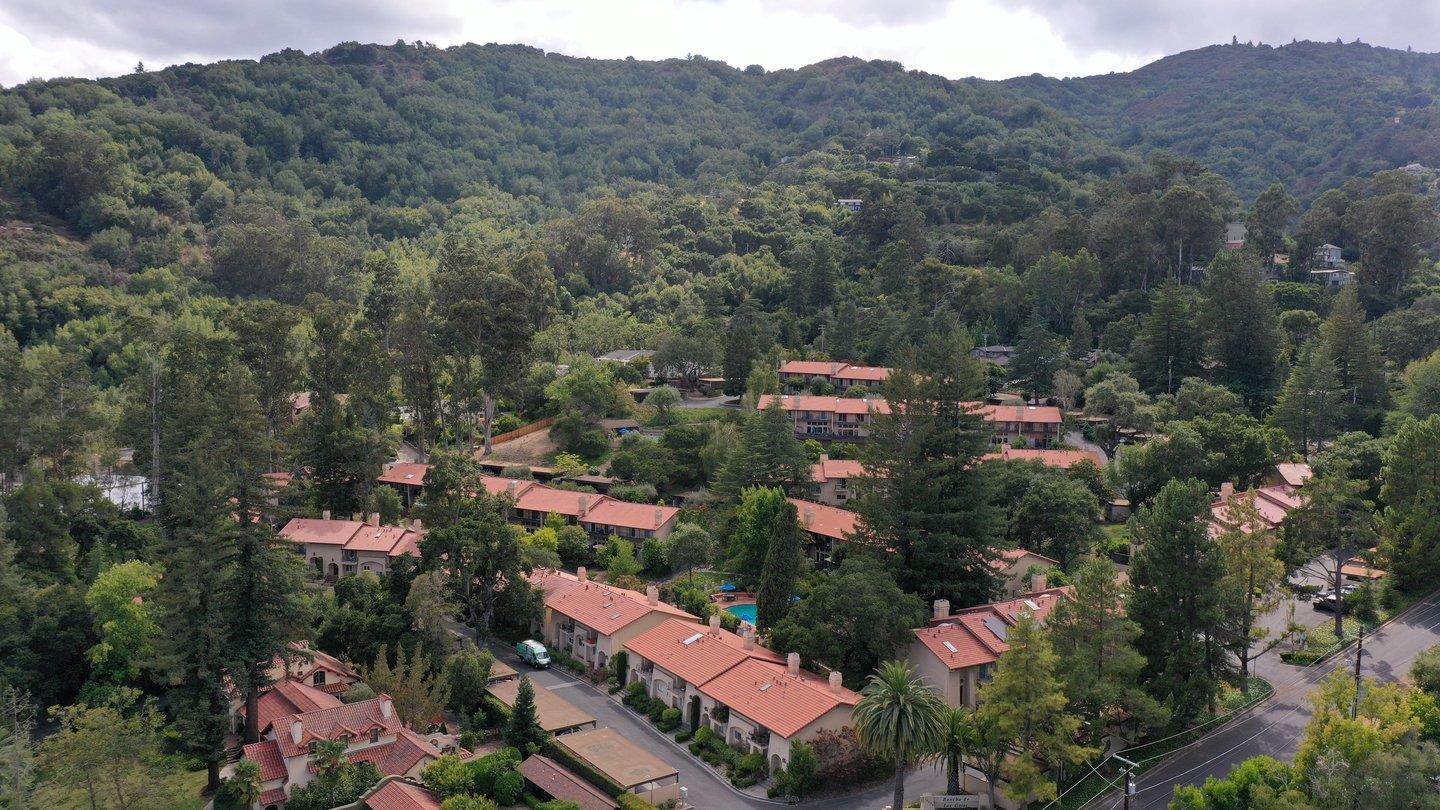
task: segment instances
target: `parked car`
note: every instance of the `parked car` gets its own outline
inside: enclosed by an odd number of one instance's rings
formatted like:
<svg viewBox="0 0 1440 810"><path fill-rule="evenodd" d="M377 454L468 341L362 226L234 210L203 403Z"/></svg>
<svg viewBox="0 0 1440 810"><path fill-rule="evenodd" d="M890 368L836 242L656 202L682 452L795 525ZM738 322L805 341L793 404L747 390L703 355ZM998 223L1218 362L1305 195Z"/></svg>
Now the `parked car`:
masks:
<svg viewBox="0 0 1440 810"><path fill-rule="evenodd" d="M1344 595L1337 596L1333 589L1331 589L1317 595L1312 601L1312 605L1316 610L1333 611L1338 609L1342 603Z"/></svg>
<svg viewBox="0 0 1440 810"><path fill-rule="evenodd" d="M527 639L516 644L516 652L523 661L537 668L545 669L550 666L551 660L547 650L544 645L537 641Z"/></svg>

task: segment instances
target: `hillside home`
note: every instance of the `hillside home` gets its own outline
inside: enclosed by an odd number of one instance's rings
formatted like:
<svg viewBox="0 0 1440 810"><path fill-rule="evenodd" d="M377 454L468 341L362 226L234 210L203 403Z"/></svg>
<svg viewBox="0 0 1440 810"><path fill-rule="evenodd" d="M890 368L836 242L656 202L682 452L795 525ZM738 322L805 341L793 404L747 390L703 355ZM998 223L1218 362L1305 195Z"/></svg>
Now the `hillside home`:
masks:
<svg viewBox="0 0 1440 810"><path fill-rule="evenodd" d="M677 522L679 510L673 507L632 503L592 493L575 492L527 482L513 483L505 478L494 481L516 497L511 520L529 528L542 526L547 516L555 514L585 529L594 543L602 543L612 535L641 542L646 539L668 537ZM487 481L487 490L492 482Z"/></svg>
<svg viewBox="0 0 1440 810"><path fill-rule="evenodd" d="M268 810L282 806L293 789L307 785L314 777L313 758L318 742L340 741L346 744L345 756L353 763L372 762L382 775L417 776L424 767L441 756L440 749L402 726L389 696L383 694L373 699L278 716L269 724L266 737L259 742L243 746L243 756L259 766L262 794L257 807Z"/></svg>
<svg viewBox="0 0 1440 810"><path fill-rule="evenodd" d="M1310 281L1321 285L1328 289L1338 289L1346 286L1353 282L1355 273L1346 267L1338 267L1334 268L1319 268L1310 270L1308 274Z"/></svg>
<svg viewBox="0 0 1440 810"><path fill-rule="evenodd" d="M822 453L818 462L812 466L812 481L816 484L815 500L822 504L833 506L842 506L858 494L851 483L865 474L862 463L858 460L832 459Z"/></svg>
<svg viewBox="0 0 1440 810"><path fill-rule="evenodd" d="M809 438L846 441L863 441L869 438L871 421L873 414L887 414L890 410L888 402L879 398L848 398L833 396L795 395L765 395L759 398L757 407L763 409L778 400L780 407L791 416L795 436L804 439Z"/></svg>
<svg viewBox="0 0 1440 810"><path fill-rule="evenodd" d="M1316 248L1313 253L1312 262L1317 268L1332 269L1343 267L1345 263L1342 256L1342 249L1335 245L1327 243Z"/></svg>
<svg viewBox="0 0 1440 810"><path fill-rule="evenodd" d="M659 599L657 586L648 586L645 594L589 580L583 567L574 574L551 569L538 569L529 576L530 582L544 592L544 611L540 630L543 640L553 649L567 652L593 669L603 669L628 640L671 618L695 620L695 616Z"/></svg>
<svg viewBox="0 0 1440 810"><path fill-rule="evenodd" d="M332 520L327 510L320 519L308 518L292 518L279 532L280 536L294 544L294 551L308 561L315 573L332 582L340 576L351 575L364 571L372 571L379 575L389 572L393 560L401 556L420 556L419 545L425 533L417 521L409 527L381 526L378 515L371 515L368 521Z"/></svg>
<svg viewBox="0 0 1440 810"><path fill-rule="evenodd" d="M816 377L821 378L833 385L837 391L844 391L849 388L858 385L877 387L888 378L892 370L887 367L858 366L843 362L793 360L783 363L777 370L777 374L782 384L799 387L803 387Z"/></svg>
<svg viewBox="0 0 1440 810"><path fill-rule="evenodd" d="M397 490L406 508L411 507L422 493L425 480L430 468L428 464L395 461L387 463L381 474L376 480Z"/></svg>
<svg viewBox="0 0 1440 810"><path fill-rule="evenodd" d="M1017 353L1016 347L1012 345L996 345L979 346L972 348L970 353L972 357L992 362L1003 367L1008 366Z"/></svg>
<svg viewBox="0 0 1440 810"><path fill-rule="evenodd" d="M1067 449L1019 448L1003 443L995 450L986 455L985 459L1008 461L1038 461L1048 467L1060 469L1067 469L1083 461L1088 461L1099 467L1104 466L1106 462L1105 456L1101 452L1095 451Z"/></svg>
<svg viewBox="0 0 1440 810"><path fill-rule="evenodd" d="M787 498L797 511L797 521L806 534L804 549L805 556L821 568L828 565L837 546L855 534L859 519L855 512L824 504L796 498Z"/></svg>
<svg viewBox="0 0 1440 810"><path fill-rule="evenodd" d="M1235 506L1253 507L1267 530L1277 529L1288 515L1304 503L1303 485L1314 475L1308 464L1298 463L1276 464L1268 475L1266 484L1238 493L1231 482L1222 483L1218 495L1211 505L1210 534L1217 535L1229 528L1241 525L1241 518L1235 511Z"/></svg>
<svg viewBox="0 0 1440 810"><path fill-rule="evenodd" d="M989 680L998 657L1008 649L1008 633L1022 614L1028 614L1043 622L1062 599L1072 598L1071 588L1046 588L1042 577L1037 589L1012 600L969 608L952 613L948 600L941 599L934 602L932 619L927 626L913 630L914 638L907 651L906 658L929 684L936 688L949 706L974 708L977 704L980 685Z"/></svg>
<svg viewBox="0 0 1440 810"><path fill-rule="evenodd" d="M990 424L994 432L993 441L1009 443L1022 438L1033 444L1043 445L1060 438L1063 419L1061 408L1050 406L1026 405L1001 405L975 404L986 422Z"/></svg>

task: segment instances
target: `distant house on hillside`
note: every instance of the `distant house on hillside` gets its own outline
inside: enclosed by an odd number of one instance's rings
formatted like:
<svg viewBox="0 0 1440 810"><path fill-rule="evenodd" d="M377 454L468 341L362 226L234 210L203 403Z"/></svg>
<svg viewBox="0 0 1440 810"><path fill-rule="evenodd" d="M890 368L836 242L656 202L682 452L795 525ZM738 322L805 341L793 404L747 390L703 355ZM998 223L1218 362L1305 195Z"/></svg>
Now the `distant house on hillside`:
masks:
<svg viewBox="0 0 1440 810"><path fill-rule="evenodd" d="M1016 353L1016 347L1009 345L989 345L976 347L971 350L971 355L979 359L991 361L1003 367L1009 365Z"/></svg>
<svg viewBox="0 0 1440 810"><path fill-rule="evenodd" d="M842 198L836 200L836 205L852 212L858 213L862 210L864 205L863 200L856 198Z"/></svg>
<svg viewBox="0 0 1440 810"><path fill-rule="evenodd" d="M1238 250L1244 246L1247 234L1247 226L1243 223L1227 223L1226 225L1224 246L1226 250Z"/></svg>
<svg viewBox="0 0 1440 810"><path fill-rule="evenodd" d="M1342 255L1342 249L1335 245L1327 243L1315 249L1313 256L1313 262L1317 267L1326 268L1338 268L1345 265Z"/></svg>

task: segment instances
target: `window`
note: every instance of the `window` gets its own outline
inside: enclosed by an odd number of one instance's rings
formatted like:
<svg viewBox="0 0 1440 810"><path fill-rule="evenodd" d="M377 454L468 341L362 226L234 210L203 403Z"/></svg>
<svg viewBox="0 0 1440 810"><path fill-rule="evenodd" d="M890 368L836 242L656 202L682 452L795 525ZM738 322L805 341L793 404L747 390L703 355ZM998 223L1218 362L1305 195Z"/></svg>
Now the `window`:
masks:
<svg viewBox="0 0 1440 810"><path fill-rule="evenodd" d="M380 727L371 727L369 734L369 741L376 744L379 740L380 732Z"/></svg>
<svg viewBox="0 0 1440 810"><path fill-rule="evenodd" d="M353 564L347 564L343 566L344 572L348 574L353 574L356 570L356 566Z"/></svg>
<svg viewBox="0 0 1440 810"><path fill-rule="evenodd" d="M311 741L308 746L308 750L311 755L315 754L317 750L318 746L318 741Z"/></svg>
<svg viewBox="0 0 1440 810"><path fill-rule="evenodd" d="M322 670L316 670L313 676L313 685L318 686L324 685L326 682L326 672Z"/></svg>

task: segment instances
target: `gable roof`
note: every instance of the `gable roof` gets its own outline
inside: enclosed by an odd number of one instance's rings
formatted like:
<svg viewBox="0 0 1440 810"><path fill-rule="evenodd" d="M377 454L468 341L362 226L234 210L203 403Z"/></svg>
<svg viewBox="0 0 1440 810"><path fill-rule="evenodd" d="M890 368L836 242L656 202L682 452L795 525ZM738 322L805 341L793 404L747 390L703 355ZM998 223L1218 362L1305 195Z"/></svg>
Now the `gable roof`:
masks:
<svg viewBox="0 0 1440 810"><path fill-rule="evenodd" d="M776 372L780 374L788 374L829 377L844 366L844 364L830 361L789 360L782 364Z"/></svg>
<svg viewBox="0 0 1440 810"><path fill-rule="evenodd" d="M509 495L518 499L524 492L533 487L540 485L533 481L527 480L488 475L481 475L480 482L489 495Z"/></svg>
<svg viewBox="0 0 1440 810"><path fill-rule="evenodd" d="M1067 586L1028 593L1014 599L965 609L946 617L933 620L929 626L912 630L917 640L951 670L994 663L1009 647L1005 637L1006 631L1017 622L1020 616L1027 613L1042 621L1052 613L1059 600L1073 598L1072 589Z"/></svg>
<svg viewBox="0 0 1440 810"><path fill-rule="evenodd" d="M274 719L272 726L282 755L288 758L307 751L309 742L335 740L348 732L353 738L368 734L371 728L379 727L383 733L397 733L402 727L389 696L383 694L375 698L299 714L284 715ZM295 739L293 727L299 725L299 739Z"/></svg>
<svg viewBox="0 0 1440 810"><path fill-rule="evenodd" d="M280 752L277 741L273 739L267 739L259 742L248 744L243 747L243 757L255 763L259 769L261 782L288 778L288 771Z"/></svg>
<svg viewBox="0 0 1440 810"><path fill-rule="evenodd" d="M808 532L836 540L843 540L855 534L860 519L855 512L836 507L796 498L786 498L797 509L797 520L801 528Z"/></svg>
<svg viewBox="0 0 1440 810"><path fill-rule="evenodd" d="M693 685L700 685L747 659L754 657L778 663L784 660L779 654L757 645L748 650L744 649L744 639L723 629L717 632L704 625L672 619L666 621L626 642L625 648L653 663L658 667Z"/></svg>
<svg viewBox="0 0 1440 810"><path fill-rule="evenodd" d="M676 518L680 510L674 507L635 503L604 497L581 518L581 522L649 531L656 531Z"/></svg>
<svg viewBox="0 0 1440 810"><path fill-rule="evenodd" d="M395 779L387 782L382 782L381 786L364 798L364 806L370 810L439 810L441 804L438 798L424 787L401 779Z"/></svg>
<svg viewBox="0 0 1440 810"><path fill-rule="evenodd" d="M623 788L631 788L678 775L678 770L623 737L616 730L609 728L597 728L563 735L555 738L555 743L586 763Z"/></svg>
<svg viewBox="0 0 1440 810"><path fill-rule="evenodd" d="M550 796L558 800L575 802L583 810L615 810L618 806L614 800L556 761L541 754L534 754L522 762L518 769L525 779Z"/></svg>
<svg viewBox="0 0 1440 810"><path fill-rule="evenodd" d="M395 462L386 466L381 475L377 477L377 481L384 483L414 486L423 486L425 478L429 471L431 465L411 462Z"/></svg>
<svg viewBox="0 0 1440 810"><path fill-rule="evenodd" d="M1307 463L1280 463L1275 465L1276 471L1284 483L1294 487L1300 487L1314 475L1312 468Z"/></svg>
<svg viewBox="0 0 1440 810"><path fill-rule="evenodd" d="M1004 461L1038 461L1048 467L1067 469L1083 461L1089 461L1098 466L1105 465L1105 457L1100 452L1070 449L1015 448L1008 445L1000 445L999 449L986 455L985 459L998 459Z"/></svg>
<svg viewBox="0 0 1440 810"><path fill-rule="evenodd" d="M843 706L853 706L859 701L859 694L841 687L838 693L830 691L828 682L806 673L797 676L789 675L785 666L750 658L740 663L698 688L701 692L782 737L790 738L833 709Z"/></svg>
<svg viewBox="0 0 1440 810"><path fill-rule="evenodd" d="M885 399L876 397L867 398L806 395L762 395L757 403L757 408L762 410L772 402L778 400L782 408L788 412L805 411L845 414L866 414L871 413L886 414L890 412L890 405Z"/></svg>
<svg viewBox="0 0 1440 810"><path fill-rule="evenodd" d="M588 580L581 581L574 575L552 569L538 569L529 576L530 582L544 591L545 606L571 618L604 635L610 635L640 618L656 611L692 621L697 617L658 599L652 606L645 594Z"/></svg>
<svg viewBox="0 0 1440 810"><path fill-rule="evenodd" d="M288 521L278 534L293 542L307 544L344 546L364 525L361 521L320 519L296 517Z"/></svg>
<svg viewBox="0 0 1440 810"><path fill-rule="evenodd" d="M536 719L543 730L553 733L597 723L595 718L547 688L532 682L535 697ZM520 679L513 679L490 684L486 686L486 691L506 706L513 707L518 696Z"/></svg>
<svg viewBox="0 0 1440 810"><path fill-rule="evenodd" d="M977 405L978 410L987 422L1059 424L1063 422L1063 415L1059 407L1028 405Z"/></svg>
<svg viewBox="0 0 1440 810"><path fill-rule="evenodd" d="M516 498L516 508L545 513L554 513L576 518L596 505L604 496L591 493L582 493L536 484L524 489Z"/></svg>
<svg viewBox="0 0 1440 810"><path fill-rule="evenodd" d="M812 466L812 479L819 484L832 479L853 479L865 476L863 463L859 460L837 459L832 459L823 454L819 461Z"/></svg>
<svg viewBox="0 0 1440 810"><path fill-rule="evenodd" d="M278 681L271 687L258 696L256 703L257 727L262 734L278 718L290 715L296 715L324 709L332 709L344 704L340 699L329 693L297 681L287 679Z"/></svg>
<svg viewBox="0 0 1440 810"><path fill-rule="evenodd" d="M403 775L427 758L437 759L443 754L434 746L408 729L400 728L393 742L361 748L347 753L347 759L355 765L370 761L382 775Z"/></svg>
<svg viewBox="0 0 1440 810"><path fill-rule="evenodd" d="M891 373L892 369L888 367L875 367L846 365L831 375L835 379L842 379L866 382L879 382L887 380Z"/></svg>

